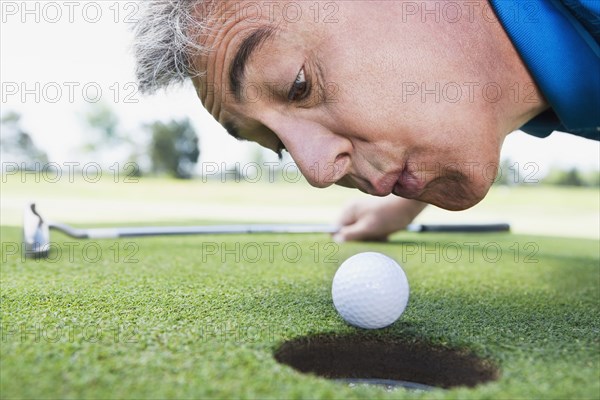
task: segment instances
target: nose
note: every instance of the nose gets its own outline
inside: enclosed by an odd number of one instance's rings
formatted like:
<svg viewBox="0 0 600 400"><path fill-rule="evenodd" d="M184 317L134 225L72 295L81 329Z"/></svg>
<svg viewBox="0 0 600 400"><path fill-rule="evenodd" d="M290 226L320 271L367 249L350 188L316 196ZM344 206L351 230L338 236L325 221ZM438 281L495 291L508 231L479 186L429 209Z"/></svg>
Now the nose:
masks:
<svg viewBox="0 0 600 400"><path fill-rule="evenodd" d="M320 124L309 121L291 121L281 125L276 132L304 176L311 185L320 188L325 188L335 183L344 177L349 171L351 164L352 142L347 138L332 132Z"/></svg>

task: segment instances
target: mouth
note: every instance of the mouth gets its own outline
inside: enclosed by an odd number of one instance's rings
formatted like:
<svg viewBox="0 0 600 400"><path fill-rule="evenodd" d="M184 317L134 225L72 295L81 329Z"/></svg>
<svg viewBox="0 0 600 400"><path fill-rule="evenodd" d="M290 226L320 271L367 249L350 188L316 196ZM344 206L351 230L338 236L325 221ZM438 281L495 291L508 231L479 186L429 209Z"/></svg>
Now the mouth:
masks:
<svg viewBox="0 0 600 400"><path fill-rule="evenodd" d="M397 174L390 174L385 176L377 181L373 182L368 185L370 187L369 190L362 190L371 195L380 197L384 197L389 195L393 192L394 186L395 188L397 178Z"/></svg>
<svg viewBox="0 0 600 400"><path fill-rule="evenodd" d="M394 187L397 175L387 175L380 179L375 181L370 180L356 175L352 176L348 175L337 181L336 185L344 187L357 189L363 193L378 197L385 197L392 193L393 187Z"/></svg>
<svg viewBox="0 0 600 400"><path fill-rule="evenodd" d="M397 171L392 173L388 173L383 176L373 180L357 176L353 176L347 180L341 180L337 182L338 185L356 188L362 192L377 197L385 197L393 193L398 183L402 178L402 172Z"/></svg>
<svg viewBox="0 0 600 400"><path fill-rule="evenodd" d="M388 173L378 179L373 180L354 175L347 175L335 183L338 185L351 188L355 188L366 194L379 197L385 197L391 194L406 198L415 198L421 195L427 183L423 181L418 177L418 172L411 172L406 164L403 169L398 171Z"/></svg>
<svg viewBox="0 0 600 400"><path fill-rule="evenodd" d="M409 199L414 199L419 197L422 193L425 187L425 182L420 179L417 173L409 171L408 168L404 168L392 189L392 193L397 196Z"/></svg>

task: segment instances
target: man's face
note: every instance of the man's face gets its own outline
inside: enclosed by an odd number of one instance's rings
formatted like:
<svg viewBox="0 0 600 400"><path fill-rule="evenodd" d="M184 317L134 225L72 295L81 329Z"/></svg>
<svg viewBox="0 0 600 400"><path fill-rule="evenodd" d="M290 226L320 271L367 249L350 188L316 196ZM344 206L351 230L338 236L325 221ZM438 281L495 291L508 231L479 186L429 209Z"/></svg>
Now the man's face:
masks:
<svg viewBox="0 0 600 400"><path fill-rule="evenodd" d="M432 17L423 23L420 15L408 17L406 7L400 1L282 2L221 2L210 22L210 34L201 34L200 42L212 50L194 60L196 69L207 72L194 80L202 104L230 133L274 150L286 148L311 185L325 187L334 184L356 188L376 196L396 195L419 200L455 210L471 207L483 198L495 177L501 142L494 102L489 100L494 88L486 87L487 99L482 93L486 82L447 31L447 24ZM475 35L482 27L477 24L471 24Z"/></svg>

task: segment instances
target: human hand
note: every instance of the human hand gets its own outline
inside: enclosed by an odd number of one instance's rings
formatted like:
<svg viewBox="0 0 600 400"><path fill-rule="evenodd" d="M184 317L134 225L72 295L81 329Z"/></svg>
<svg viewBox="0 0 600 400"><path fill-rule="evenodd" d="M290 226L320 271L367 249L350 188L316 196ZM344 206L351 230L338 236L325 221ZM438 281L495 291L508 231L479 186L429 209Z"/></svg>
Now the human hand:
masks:
<svg viewBox="0 0 600 400"><path fill-rule="evenodd" d="M394 196L390 196L385 198L378 198L366 200L356 201L345 207L339 220L340 230L333 237L337 242L352 241L387 241L389 235L395 232L403 229L425 208L426 204L415 200L410 200Z"/></svg>

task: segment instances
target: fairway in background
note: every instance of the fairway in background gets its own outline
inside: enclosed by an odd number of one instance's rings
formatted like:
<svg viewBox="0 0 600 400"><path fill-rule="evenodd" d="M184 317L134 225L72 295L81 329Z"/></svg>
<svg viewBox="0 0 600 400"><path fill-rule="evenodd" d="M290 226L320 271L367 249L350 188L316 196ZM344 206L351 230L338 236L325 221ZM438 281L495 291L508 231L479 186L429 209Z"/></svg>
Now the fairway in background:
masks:
<svg viewBox="0 0 600 400"><path fill-rule="evenodd" d="M43 216L54 221L84 225L144 224L163 223L189 224L201 222L291 222L332 223L336 221L343 206L352 199L365 199L371 197L357 191L335 186L324 189L312 188L302 179L297 182L222 182L218 180L203 181L199 179L186 181L157 178L144 178L128 183L121 176L116 183L114 177L107 175L94 184L79 177L71 183L66 177L54 183L22 173L10 176L3 176L0 210L1 225L21 226L22 209L27 202L35 200ZM515 187L494 186L486 198L474 208L460 212L450 212L430 205L417 219L416 223L485 223L508 222L515 233L600 239L600 192L594 188L564 188L544 186L529 187L525 186Z"/></svg>

